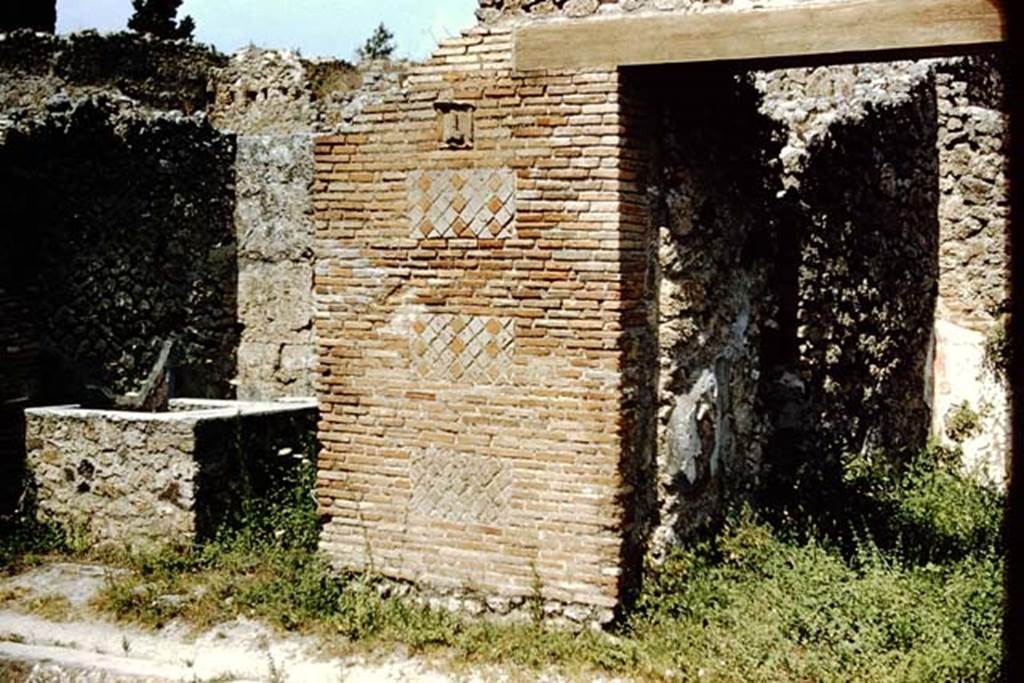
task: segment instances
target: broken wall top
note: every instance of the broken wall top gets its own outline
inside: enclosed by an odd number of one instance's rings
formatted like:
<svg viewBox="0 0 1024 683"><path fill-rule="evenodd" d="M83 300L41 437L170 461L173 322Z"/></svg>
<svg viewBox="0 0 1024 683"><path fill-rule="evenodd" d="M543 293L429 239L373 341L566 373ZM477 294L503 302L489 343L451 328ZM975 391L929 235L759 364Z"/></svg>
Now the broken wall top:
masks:
<svg viewBox="0 0 1024 683"><path fill-rule="evenodd" d="M246 135L300 135L334 130L377 92L399 87L406 67L405 63L373 63L357 67L341 60L303 58L293 51L249 47L227 57L209 46L182 40L165 40L130 32L105 34L89 31L61 37L24 30L0 34L0 70L6 77L0 81L0 128L9 126L12 118L43 114L100 96L121 106L160 112L172 111L208 115L214 126L224 132Z"/></svg>
<svg viewBox="0 0 1024 683"><path fill-rule="evenodd" d="M480 21L486 24L504 21L539 19L576 18L594 16L612 16L638 14L654 14L668 12L699 12L719 10L743 10L770 7L780 7L814 3L821 4L830 0L480 0L477 16Z"/></svg>
<svg viewBox="0 0 1024 683"><path fill-rule="evenodd" d="M226 63L227 58L209 47L185 41L161 40L133 33L102 34L87 32L61 37L27 31L0 34L0 69L10 75L0 83L0 110L39 109L58 92L70 96L104 93L120 96L154 109L178 109L189 113L205 109L210 101L209 85L212 72Z"/></svg>

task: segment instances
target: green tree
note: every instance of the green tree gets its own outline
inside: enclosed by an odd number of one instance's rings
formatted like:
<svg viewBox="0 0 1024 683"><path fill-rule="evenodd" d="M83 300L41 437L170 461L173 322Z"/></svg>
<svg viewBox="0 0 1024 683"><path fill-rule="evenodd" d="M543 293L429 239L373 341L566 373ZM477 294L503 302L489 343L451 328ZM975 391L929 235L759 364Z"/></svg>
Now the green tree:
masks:
<svg viewBox="0 0 1024 683"><path fill-rule="evenodd" d="M179 21L175 19L183 0L132 0L134 12L128 22L128 28L136 32L148 34L161 38L172 39L192 39L195 27L195 23L189 15Z"/></svg>
<svg viewBox="0 0 1024 683"><path fill-rule="evenodd" d="M394 35L382 22L366 41L363 46L358 49L357 53L360 60L382 60L391 59L396 49L396 45L394 42Z"/></svg>
<svg viewBox="0 0 1024 683"><path fill-rule="evenodd" d="M6 32L21 29L31 29L36 31L53 33L55 29L56 17L56 0L6 0L6 2L0 2L0 32Z"/></svg>

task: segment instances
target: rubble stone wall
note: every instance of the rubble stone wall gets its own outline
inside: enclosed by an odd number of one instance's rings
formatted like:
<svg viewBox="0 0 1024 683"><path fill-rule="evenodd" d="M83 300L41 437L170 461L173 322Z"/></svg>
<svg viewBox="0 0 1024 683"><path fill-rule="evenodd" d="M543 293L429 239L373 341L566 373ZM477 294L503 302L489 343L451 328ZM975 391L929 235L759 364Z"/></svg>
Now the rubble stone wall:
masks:
<svg viewBox="0 0 1024 683"><path fill-rule="evenodd" d="M793 315L800 351L781 380L801 383L804 423L818 425L817 442L856 452L878 448L920 448L928 435L963 448L965 465L983 480L1003 484L1008 460L1006 378L993 355L1003 330L1008 281L1005 101L1002 86L1003 65L997 53L971 57L781 70L754 74L764 98L761 111L784 126L787 142L779 156L791 206L784 218L795 226L781 242L798 245L788 259L799 266ZM955 416L973 415L978 425L967 434L949 435ZM842 237L844 222L852 232Z"/></svg>
<svg viewBox="0 0 1024 683"><path fill-rule="evenodd" d="M938 273L938 143L934 77L929 74L903 98L871 101L862 114L834 121L825 135L809 145L794 198L799 204L796 340L799 354L799 376L805 387L806 419L813 427L809 457L924 448L930 415L926 387Z"/></svg>
<svg viewBox="0 0 1024 683"><path fill-rule="evenodd" d="M176 386L177 392L257 398L311 395L315 353L312 341L312 208L310 196L313 132L349 116L379 91L394 87L402 69L382 66L365 75L343 62L303 60L291 52L250 49L228 58L192 43L156 40L134 34L46 36L23 31L0 36L0 64L14 77L0 81L0 135L15 135L47 127L65 128L71 112L99 100L110 114L110 127L124 129L129 118L167 121L164 126L195 125L213 132L235 148L224 183L210 185L211 196L234 204L234 236L220 235L211 263L234 249L237 264L220 289L236 302L236 326L223 325L224 333L236 336L238 363L216 365L218 389L213 392L190 381ZM161 141L159 149L137 144L132 154L149 157L153 165L174 165L193 143L199 157L206 153L203 143L183 136ZM140 205L151 200L141 182L124 186L123 210L136 213L131 219L145 230L156 229L160 219ZM134 321L158 333L171 323L160 310L186 303L147 301L133 309ZM196 219L195 197L180 196L167 214L185 214L184 225ZM145 375L151 350L146 349L141 359L131 352L133 382ZM62 199L53 203L52 212L69 214L73 207ZM186 250L210 247L209 239L189 240ZM92 173L82 183L83 188L101 178L118 174ZM48 397L55 401L81 400L81 396L71 393ZM63 349L61 355L76 365L78 350ZM178 269L182 278L194 267ZM128 297L137 304L139 291ZM192 295L178 293L182 302Z"/></svg>
<svg viewBox="0 0 1024 683"><path fill-rule="evenodd" d="M237 347L235 234L233 220L234 142L199 119L176 114L154 115L123 109L103 98L60 109L8 131L0 152L0 200L6 223L0 238L3 287L24 298L37 328L40 353L38 391L31 396L34 404L99 400L93 387L121 394L137 390L150 372L164 340L174 337L178 389L198 397L229 397Z"/></svg>
<svg viewBox="0 0 1024 683"><path fill-rule="evenodd" d="M71 100L99 94L124 98L153 109L179 110L189 114L205 110L212 102L210 79L212 72L226 63L226 58L207 47L186 41L168 41L132 33L101 34L86 32L64 36L55 36L23 31L0 33L0 69L10 76L0 80L0 116L22 109L39 109L53 96Z"/></svg>
<svg viewBox="0 0 1024 683"><path fill-rule="evenodd" d="M232 522L245 498L266 492L268 484L309 454L311 428L317 411L313 402L250 403L172 400L171 412L155 414L59 408L39 408L26 411L29 480L41 513L85 533L93 543L121 547L187 543L211 537L222 524Z"/></svg>
<svg viewBox="0 0 1024 683"><path fill-rule="evenodd" d="M959 445L965 453L965 464L984 480L1004 485L1008 476L1010 420L1005 354L1006 315L1009 309L1009 258L1007 241L1009 213L1008 166L1008 120L1003 82L1005 65L998 57L984 56L951 61L936 72L939 116L940 222L938 265L939 279L932 379L932 432L946 443ZM956 429L958 416L974 423L967 429Z"/></svg>

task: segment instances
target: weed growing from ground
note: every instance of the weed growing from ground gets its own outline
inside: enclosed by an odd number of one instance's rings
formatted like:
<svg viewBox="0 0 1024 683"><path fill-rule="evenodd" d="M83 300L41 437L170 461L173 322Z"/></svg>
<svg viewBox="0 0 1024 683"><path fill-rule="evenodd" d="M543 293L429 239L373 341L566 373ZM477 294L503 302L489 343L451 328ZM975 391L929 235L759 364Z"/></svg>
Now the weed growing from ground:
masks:
<svg viewBox="0 0 1024 683"><path fill-rule="evenodd" d="M959 472L955 453L932 449L896 466L891 459L845 461L832 478L821 477L833 499L793 496L785 507L766 505L736 509L720 532L673 554L660 565L649 567L639 600L611 632L569 633L532 621L505 625L476 621L420 606L393 595L370 575L337 575L316 549L318 524L309 491L314 475L310 465L271 498L248 505L240 525L224 530L215 541L199 547L166 550L130 557L131 574L112 578L96 605L122 619L157 627L179 617L203 628L239 616L258 618L285 629L319 634L339 651L400 647L411 654L435 654L468 665L498 663L532 669L558 668L570 672L601 671L651 680L784 681L990 680L998 674L1002 594L1001 495L973 483Z"/></svg>
<svg viewBox="0 0 1024 683"><path fill-rule="evenodd" d="M12 573L39 562L41 558L53 554L74 552L77 548L74 533L57 524L38 519L33 512L19 514L9 517L0 517L0 573Z"/></svg>

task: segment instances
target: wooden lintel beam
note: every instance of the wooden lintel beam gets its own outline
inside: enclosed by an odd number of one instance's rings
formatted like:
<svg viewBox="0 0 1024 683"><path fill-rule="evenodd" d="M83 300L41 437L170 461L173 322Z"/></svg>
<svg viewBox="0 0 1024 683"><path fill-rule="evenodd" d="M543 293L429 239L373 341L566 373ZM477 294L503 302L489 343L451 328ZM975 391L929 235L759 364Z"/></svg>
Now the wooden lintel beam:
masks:
<svg viewBox="0 0 1024 683"><path fill-rule="evenodd" d="M657 15L602 17L534 23L520 27L515 34L515 63L518 70L603 68L634 65L766 59L908 51L984 45L1006 41L1007 30L1002 0L835 0L820 3L743 11L713 10L697 13L677 13Z"/></svg>

